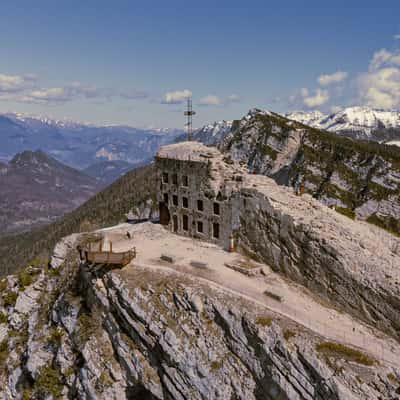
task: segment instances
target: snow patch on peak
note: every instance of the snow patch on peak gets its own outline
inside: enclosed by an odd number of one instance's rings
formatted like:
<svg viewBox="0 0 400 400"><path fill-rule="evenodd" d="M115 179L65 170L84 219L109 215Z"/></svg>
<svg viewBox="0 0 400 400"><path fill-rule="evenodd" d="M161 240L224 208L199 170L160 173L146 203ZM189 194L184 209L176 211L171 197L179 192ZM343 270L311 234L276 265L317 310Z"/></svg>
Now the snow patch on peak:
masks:
<svg viewBox="0 0 400 400"><path fill-rule="evenodd" d="M388 110L373 109L366 107L354 106L345 108L335 113L329 114L324 114L319 111L297 111L286 114L286 117L316 128L338 133L345 132L362 132L362 137L371 138L373 131L379 128L388 128L400 129L400 111L393 110L387 111Z"/></svg>

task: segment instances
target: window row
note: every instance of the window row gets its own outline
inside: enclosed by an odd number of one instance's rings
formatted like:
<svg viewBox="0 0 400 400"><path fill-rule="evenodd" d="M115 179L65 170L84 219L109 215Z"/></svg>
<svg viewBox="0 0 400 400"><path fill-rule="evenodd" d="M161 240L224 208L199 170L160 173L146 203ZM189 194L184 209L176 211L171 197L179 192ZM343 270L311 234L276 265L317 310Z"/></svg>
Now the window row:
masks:
<svg viewBox="0 0 400 400"><path fill-rule="evenodd" d="M213 211L214 215L220 215L220 204L214 201L213 206ZM189 201L188 197L182 196L182 207L185 208L189 208ZM203 200L198 199L200 200L197 200L197 210L202 212L203 210L204 212L204 204ZM172 204L175 206L179 206L179 199L177 195L172 195ZM169 204L169 195L168 193L164 193L163 197L164 203Z"/></svg>
<svg viewBox="0 0 400 400"><path fill-rule="evenodd" d="M189 182L188 177L187 175L183 175L181 178L181 182L182 186L187 187L188 187ZM162 175L162 182L165 183L169 183L169 174L166 172L165 171ZM173 173L171 177L172 183L172 184L177 185L178 185L178 175L175 173Z"/></svg>
<svg viewBox="0 0 400 400"><path fill-rule="evenodd" d="M218 239L219 239L220 235L220 227L218 223L213 223L212 226L212 234L213 238ZM188 230L189 232L189 217L186 215L182 215L182 230L187 232ZM196 220L196 229L198 233L204 233L204 228L203 221L198 220L197 222ZM177 215L173 215L173 228L174 232L178 232L178 219Z"/></svg>

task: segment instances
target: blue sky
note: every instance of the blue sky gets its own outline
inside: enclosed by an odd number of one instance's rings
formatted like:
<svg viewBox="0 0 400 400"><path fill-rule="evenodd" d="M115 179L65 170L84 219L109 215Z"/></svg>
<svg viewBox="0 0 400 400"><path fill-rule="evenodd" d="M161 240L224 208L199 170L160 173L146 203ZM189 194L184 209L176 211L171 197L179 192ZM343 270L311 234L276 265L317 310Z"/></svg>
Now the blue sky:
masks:
<svg viewBox="0 0 400 400"><path fill-rule="evenodd" d="M181 114L185 97L191 93L198 114L194 121L197 126L216 120L238 118L252 107L266 108L280 112L296 109L319 109L330 111L342 106L359 104L383 108L400 108L400 2L390 0L382 2L363 0L326 2L316 1L203 1L199 2L177 1L63 1L15 1L2 3L0 18L1 57L0 62L0 112L17 111L96 123L128 124L136 126L181 127L184 122Z"/></svg>

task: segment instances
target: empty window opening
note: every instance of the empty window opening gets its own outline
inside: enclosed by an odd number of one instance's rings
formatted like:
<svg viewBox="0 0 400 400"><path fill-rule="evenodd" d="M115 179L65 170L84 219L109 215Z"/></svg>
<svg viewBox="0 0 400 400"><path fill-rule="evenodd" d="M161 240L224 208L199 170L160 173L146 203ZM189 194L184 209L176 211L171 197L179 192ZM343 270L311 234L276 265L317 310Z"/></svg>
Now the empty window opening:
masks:
<svg viewBox="0 0 400 400"><path fill-rule="evenodd" d="M198 211L203 211L204 209L204 207L203 200L197 200L197 207Z"/></svg>
<svg viewBox="0 0 400 400"><path fill-rule="evenodd" d="M213 236L215 239L219 239L219 224L217 223L213 223Z"/></svg>
<svg viewBox="0 0 400 400"><path fill-rule="evenodd" d="M213 205L213 209L214 215L220 215L220 204L218 203L214 203Z"/></svg>
<svg viewBox="0 0 400 400"><path fill-rule="evenodd" d="M185 174L182 178L182 184L184 187L188 187L188 176L186 175Z"/></svg>
<svg viewBox="0 0 400 400"><path fill-rule="evenodd" d="M182 204L183 208L188 208L188 198L186 197L182 197Z"/></svg>
<svg viewBox="0 0 400 400"><path fill-rule="evenodd" d="M165 171L162 175L162 179L163 183L168 183L169 179L168 173L165 173Z"/></svg>
<svg viewBox="0 0 400 400"><path fill-rule="evenodd" d="M173 215L173 231L176 232L178 231L178 219L177 215Z"/></svg>
<svg viewBox="0 0 400 400"><path fill-rule="evenodd" d="M187 215L183 215L182 218L182 228L184 231L188 231L188 217Z"/></svg>
<svg viewBox="0 0 400 400"><path fill-rule="evenodd" d="M167 204L168 204L169 198L168 193L164 193L163 197L164 199L164 203Z"/></svg>
<svg viewBox="0 0 400 400"><path fill-rule="evenodd" d="M173 195L172 201L173 199L173 204L174 206L178 206L178 197L177 195Z"/></svg>
<svg viewBox="0 0 400 400"><path fill-rule="evenodd" d="M203 222L201 221L197 221L197 232L202 233L203 233Z"/></svg>
<svg viewBox="0 0 400 400"><path fill-rule="evenodd" d="M178 179L177 174L173 174L172 177L172 183L176 185L178 183Z"/></svg>

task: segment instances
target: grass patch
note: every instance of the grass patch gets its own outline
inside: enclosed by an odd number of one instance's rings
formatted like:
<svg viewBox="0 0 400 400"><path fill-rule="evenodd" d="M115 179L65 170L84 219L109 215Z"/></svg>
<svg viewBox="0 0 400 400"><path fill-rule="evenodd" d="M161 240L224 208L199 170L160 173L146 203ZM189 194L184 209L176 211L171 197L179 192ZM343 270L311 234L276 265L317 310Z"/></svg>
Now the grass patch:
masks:
<svg viewBox="0 0 400 400"><path fill-rule="evenodd" d="M5 366L5 362L7 359L9 352L8 346L8 342L5 340L3 340L0 344L0 369L3 369Z"/></svg>
<svg viewBox="0 0 400 400"><path fill-rule="evenodd" d="M371 215L366 219L367 222L375 225L383 229L396 236L400 237L400 221L391 216L383 217L384 216L379 216L375 213Z"/></svg>
<svg viewBox="0 0 400 400"><path fill-rule="evenodd" d="M9 336L13 338L13 341L14 347L25 347L28 341L29 337L28 328L26 323L25 326L19 330L13 330L9 331Z"/></svg>
<svg viewBox="0 0 400 400"><path fill-rule="evenodd" d="M387 377L391 383L396 384L398 383L398 379L396 377L393 373L389 373L388 372Z"/></svg>
<svg viewBox="0 0 400 400"><path fill-rule="evenodd" d="M31 400L33 397L32 388L25 388L23 391L21 400Z"/></svg>
<svg viewBox="0 0 400 400"><path fill-rule="evenodd" d="M212 371L216 371L220 369L222 366L222 362L217 360L211 362L211 369Z"/></svg>
<svg viewBox="0 0 400 400"><path fill-rule="evenodd" d="M78 319L79 329L79 336L78 340L81 346L83 347L90 337L96 333L100 326L100 322L98 318L94 315L89 313L84 312L79 315Z"/></svg>
<svg viewBox="0 0 400 400"><path fill-rule="evenodd" d="M0 324L5 323L9 320L8 319L7 315L2 312L0 312Z"/></svg>
<svg viewBox="0 0 400 400"><path fill-rule="evenodd" d="M48 365L46 365L39 370L39 374L35 383L35 387L37 391L40 395L46 396L51 395L55 399L60 399L62 394L63 386L59 372L59 371Z"/></svg>
<svg viewBox="0 0 400 400"><path fill-rule="evenodd" d="M375 360L358 350L345 346L345 345L333 342L326 341L320 343L316 345L317 352L328 356L335 356L343 358L349 361L352 361L363 365L370 366L374 364Z"/></svg>
<svg viewBox="0 0 400 400"><path fill-rule="evenodd" d="M286 341L291 340L289 339L296 336L296 333L289 329L287 329L285 330L283 335Z"/></svg>
<svg viewBox="0 0 400 400"><path fill-rule="evenodd" d="M50 329L50 333L47 341L50 345L58 347L60 346L62 337L63 336L63 332L62 330L58 328L53 327Z"/></svg>
<svg viewBox="0 0 400 400"><path fill-rule="evenodd" d="M336 206L334 210L341 214L353 220L355 220L356 215L354 211L348 208Z"/></svg>
<svg viewBox="0 0 400 400"><path fill-rule="evenodd" d="M10 290L3 298L4 304L6 307L13 306L11 307L15 306L15 305L18 295L16 292Z"/></svg>
<svg viewBox="0 0 400 400"><path fill-rule="evenodd" d="M271 326L273 319L270 317L262 316L260 316L256 318L256 324L260 325L264 327Z"/></svg>

